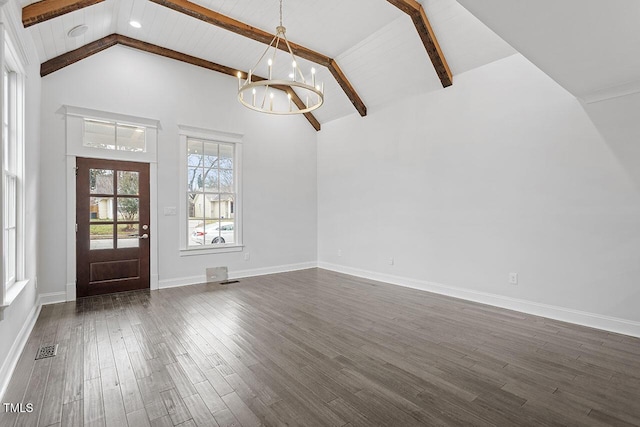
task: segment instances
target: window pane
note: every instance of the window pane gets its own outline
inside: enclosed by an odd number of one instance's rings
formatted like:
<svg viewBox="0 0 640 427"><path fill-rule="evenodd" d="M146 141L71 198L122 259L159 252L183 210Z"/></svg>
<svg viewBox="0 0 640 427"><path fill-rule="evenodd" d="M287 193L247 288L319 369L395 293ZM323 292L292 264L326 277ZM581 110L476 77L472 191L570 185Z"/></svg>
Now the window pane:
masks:
<svg viewBox="0 0 640 427"><path fill-rule="evenodd" d="M5 183L4 200L3 204L5 209L4 212L4 223L5 228L11 228L16 226L17 206L17 180L15 176L11 175L5 174Z"/></svg>
<svg viewBox="0 0 640 427"><path fill-rule="evenodd" d="M235 201L233 195L220 195L219 211L221 220L230 219L234 219L235 216L234 211L234 203Z"/></svg>
<svg viewBox="0 0 640 427"><path fill-rule="evenodd" d="M195 220L190 220L189 235L189 243L188 241L189 246L201 246L205 244L205 238L204 221L200 220L201 221Z"/></svg>
<svg viewBox="0 0 640 427"><path fill-rule="evenodd" d="M234 146L225 144L220 144L220 155L219 168L228 169L233 169L233 156Z"/></svg>
<svg viewBox="0 0 640 427"><path fill-rule="evenodd" d="M118 221L137 221L139 216L139 199L134 197L118 197Z"/></svg>
<svg viewBox="0 0 640 427"><path fill-rule="evenodd" d="M201 141L193 140L188 140L188 146L187 165L190 167L198 167L198 166L202 167L203 163L203 144Z"/></svg>
<svg viewBox="0 0 640 427"><path fill-rule="evenodd" d="M233 177L234 179L233 171L226 169L220 169L220 192L225 193L234 193L234 182Z"/></svg>
<svg viewBox="0 0 640 427"><path fill-rule="evenodd" d="M138 152L142 152L146 151L145 139L146 129L142 127L118 124L117 127L117 146L118 150Z"/></svg>
<svg viewBox="0 0 640 427"><path fill-rule="evenodd" d="M105 249L113 249L113 230L114 224L91 224L90 227L90 250Z"/></svg>
<svg viewBox="0 0 640 427"><path fill-rule="evenodd" d="M4 237L6 239L5 246L4 260L6 269L5 276L5 284L8 285L12 284L16 279L16 228L5 230Z"/></svg>
<svg viewBox="0 0 640 427"><path fill-rule="evenodd" d="M95 169L89 169L90 191L91 194L114 194L113 181L114 170Z"/></svg>
<svg viewBox="0 0 640 427"><path fill-rule="evenodd" d="M116 150L116 143L115 124L107 122L90 120L84 120L84 145L86 146L105 149Z"/></svg>
<svg viewBox="0 0 640 427"><path fill-rule="evenodd" d="M214 168L207 171L205 179L204 191L209 192L216 192L220 191L219 188L220 181L219 178L218 170Z"/></svg>
<svg viewBox="0 0 640 427"><path fill-rule="evenodd" d="M113 221L113 209L114 197L90 197L90 209L89 209L91 221L106 221L108 222Z"/></svg>
<svg viewBox="0 0 640 427"><path fill-rule="evenodd" d="M202 191L204 184L204 174L202 168L188 168L187 184L188 186L187 191Z"/></svg>
<svg viewBox="0 0 640 427"><path fill-rule="evenodd" d="M117 175L118 195L139 195L139 173L131 171L118 171Z"/></svg>
<svg viewBox="0 0 640 427"><path fill-rule="evenodd" d="M119 224L117 227L117 248L124 248L139 247L139 224Z"/></svg>
<svg viewBox="0 0 640 427"><path fill-rule="evenodd" d="M218 144L209 142L204 142L204 167L206 168L217 167L218 153Z"/></svg>

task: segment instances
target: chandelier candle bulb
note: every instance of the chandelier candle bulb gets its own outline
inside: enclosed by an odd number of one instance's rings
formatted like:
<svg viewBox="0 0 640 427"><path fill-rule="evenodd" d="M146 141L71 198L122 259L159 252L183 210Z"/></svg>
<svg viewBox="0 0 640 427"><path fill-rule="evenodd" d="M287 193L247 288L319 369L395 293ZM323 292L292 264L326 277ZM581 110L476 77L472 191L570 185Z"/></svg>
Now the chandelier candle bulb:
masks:
<svg viewBox="0 0 640 427"><path fill-rule="evenodd" d="M253 105L255 108L256 102L256 90L255 87L252 91L253 99Z"/></svg>
<svg viewBox="0 0 640 427"><path fill-rule="evenodd" d="M238 81L238 89L241 89L242 85L241 76L241 72L239 72L237 73Z"/></svg>
<svg viewBox="0 0 640 427"><path fill-rule="evenodd" d="M316 72L315 68L313 68L311 69L312 77L312 85L314 86L316 85L315 80L315 74Z"/></svg>
<svg viewBox="0 0 640 427"><path fill-rule="evenodd" d="M270 81L272 78L272 67L273 63L272 59L269 59L268 62L268 77Z"/></svg>

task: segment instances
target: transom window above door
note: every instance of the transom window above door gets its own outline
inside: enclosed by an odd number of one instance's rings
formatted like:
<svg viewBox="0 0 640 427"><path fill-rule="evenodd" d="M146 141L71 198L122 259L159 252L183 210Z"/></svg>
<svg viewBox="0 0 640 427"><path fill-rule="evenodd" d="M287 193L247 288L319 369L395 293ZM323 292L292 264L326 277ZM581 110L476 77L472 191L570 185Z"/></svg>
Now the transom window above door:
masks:
<svg viewBox="0 0 640 427"><path fill-rule="evenodd" d="M136 152L146 152L146 128L141 126L91 119L84 119L84 125L83 146L111 150L118 150Z"/></svg>
<svg viewBox="0 0 640 427"><path fill-rule="evenodd" d="M157 159L157 148L159 121L151 119L85 108L69 106L63 106L66 114L67 146L67 155L89 158L98 158L138 162L155 163Z"/></svg>

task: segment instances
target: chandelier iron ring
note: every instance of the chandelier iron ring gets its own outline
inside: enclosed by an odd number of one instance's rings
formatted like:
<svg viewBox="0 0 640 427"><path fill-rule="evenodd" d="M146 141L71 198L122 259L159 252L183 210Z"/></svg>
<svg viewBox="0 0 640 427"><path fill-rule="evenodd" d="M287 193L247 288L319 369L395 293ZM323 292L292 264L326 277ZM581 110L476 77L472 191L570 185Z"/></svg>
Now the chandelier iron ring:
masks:
<svg viewBox="0 0 640 427"><path fill-rule="evenodd" d="M311 85L299 81L283 80L261 80L243 84L238 91L238 101L246 107L255 111L276 115L281 115L302 114L314 111L322 105L324 101L324 95L321 90ZM276 89L276 87L289 87L293 92L293 87L297 87L315 95L311 97L315 102L306 106L306 108L293 111L283 111L273 110L266 108L262 104L255 104L255 94L252 90L259 87L263 87ZM245 93L249 93L249 96L245 96Z"/></svg>
<svg viewBox="0 0 640 427"><path fill-rule="evenodd" d="M286 36L286 29L283 24L283 1L280 0L280 20L273 38L255 64L247 73L238 71L238 101L247 108L259 112L276 115L288 115L310 113L324 104L324 84L316 84L316 69L311 67L311 76L308 81L298 63L297 59ZM277 56L280 51L286 52L287 61L291 61L289 80L285 79L282 70L287 67L275 67ZM289 100L287 110L278 100L274 100L274 89L286 92ZM302 96L305 101L295 92L294 87L304 92ZM258 77L260 72L268 71L266 77ZM261 93L258 97L258 87ZM246 77L243 82L243 73Z"/></svg>

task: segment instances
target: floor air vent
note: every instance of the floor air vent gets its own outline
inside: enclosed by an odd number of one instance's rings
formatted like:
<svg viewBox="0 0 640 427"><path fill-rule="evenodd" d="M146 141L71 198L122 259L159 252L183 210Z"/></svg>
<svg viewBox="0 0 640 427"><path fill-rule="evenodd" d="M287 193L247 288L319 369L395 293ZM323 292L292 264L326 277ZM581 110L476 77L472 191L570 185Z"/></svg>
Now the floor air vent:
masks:
<svg viewBox="0 0 640 427"><path fill-rule="evenodd" d="M57 343L56 345L52 345L40 347L37 353L35 360L37 360L51 357L56 356L58 347Z"/></svg>

